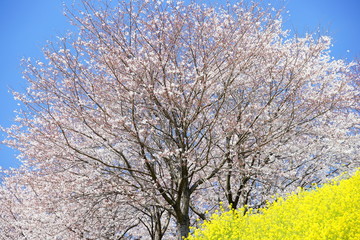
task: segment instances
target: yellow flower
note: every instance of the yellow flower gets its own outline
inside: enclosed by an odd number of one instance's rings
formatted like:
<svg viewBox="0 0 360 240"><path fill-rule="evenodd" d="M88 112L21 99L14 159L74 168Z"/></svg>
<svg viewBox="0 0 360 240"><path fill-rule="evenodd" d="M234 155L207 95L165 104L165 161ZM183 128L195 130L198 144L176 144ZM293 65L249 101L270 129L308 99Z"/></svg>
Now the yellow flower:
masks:
<svg viewBox="0 0 360 240"><path fill-rule="evenodd" d="M243 240L276 240L280 239L289 240L315 240L348 239L353 240L360 239L360 171L359 169L351 178L347 179L342 176L331 182L320 187L312 187L310 191L302 189L295 192L284 199L280 197L272 203L267 203L265 208L255 211L251 209L243 216L244 208L235 210L225 211L221 207L223 203L220 203L220 209L221 215L217 210L212 216L210 221L205 221L200 228L195 230L188 240L208 240L227 239L232 240L236 239Z"/></svg>

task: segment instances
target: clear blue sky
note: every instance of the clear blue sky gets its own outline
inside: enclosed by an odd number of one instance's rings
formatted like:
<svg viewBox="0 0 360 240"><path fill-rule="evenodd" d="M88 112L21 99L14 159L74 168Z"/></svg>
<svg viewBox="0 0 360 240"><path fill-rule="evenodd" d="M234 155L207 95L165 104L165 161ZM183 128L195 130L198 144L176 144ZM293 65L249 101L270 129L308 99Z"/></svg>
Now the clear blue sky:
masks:
<svg viewBox="0 0 360 240"><path fill-rule="evenodd" d="M24 57L41 58L41 48L46 44L46 40L54 40L56 36L62 36L70 27L66 18L62 15L63 11L63 2L71 2L71 0L0 0L0 125L8 127L12 124L15 116L14 112L17 108L17 104L13 99L9 90L12 89L22 92L26 85L25 81L21 76L20 58ZM333 38L334 47L332 49L333 56L337 58L345 58L351 60L360 55L360 0L284 0L283 4L278 0L273 1L269 0L266 2L276 3L275 5L285 5L286 9L290 11L290 16L285 16L285 27L301 34L315 31L318 27ZM14 167L19 165L15 157L15 152L0 144L0 166L5 168ZM4 139L1 134L0 139Z"/></svg>

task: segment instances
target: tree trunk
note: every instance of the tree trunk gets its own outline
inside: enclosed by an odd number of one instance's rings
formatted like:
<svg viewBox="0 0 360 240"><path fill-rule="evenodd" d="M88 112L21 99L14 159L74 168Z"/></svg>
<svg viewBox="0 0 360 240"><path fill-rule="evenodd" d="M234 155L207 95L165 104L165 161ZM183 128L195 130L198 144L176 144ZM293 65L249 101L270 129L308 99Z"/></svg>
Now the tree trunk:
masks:
<svg viewBox="0 0 360 240"><path fill-rule="evenodd" d="M187 179L183 179L185 184L183 184L182 195L181 193L179 208L177 212L178 231L179 235L179 240L182 240L185 236L185 239L188 235L190 230L190 219L189 215L190 201L190 191L188 187L188 179L186 178Z"/></svg>
<svg viewBox="0 0 360 240"><path fill-rule="evenodd" d="M184 216L183 217L183 218L181 222L179 222L178 228L179 234L180 232L179 240L182 240L184 236L185 238L187 237L189 233L190 223L190 219L188 215Z"/></svg>
<svg viewBox="0 0 360 240"><path fill-rule="evenodd" d="M162 233L161 229L162 231L161 220L161 214L160 214L157 212L155 212L156 217L155 220L155 225L154 240L161 240L162 238Z"/></svg>
<svg viewBox="0 0 360 240"><path fill-rule="evenodd" d="M154 235L154 240L161 240L162 238L161 230L157 229L156 228Z"/></svg>

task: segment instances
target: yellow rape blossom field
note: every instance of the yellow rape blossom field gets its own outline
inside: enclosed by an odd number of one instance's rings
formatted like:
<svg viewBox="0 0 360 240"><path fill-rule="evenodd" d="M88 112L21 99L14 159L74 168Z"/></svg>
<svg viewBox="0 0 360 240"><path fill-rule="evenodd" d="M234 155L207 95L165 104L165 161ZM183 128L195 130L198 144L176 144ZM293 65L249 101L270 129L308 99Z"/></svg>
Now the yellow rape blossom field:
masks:
<svg viewBox="0 0 360 240"><path fill-rule="evenodd" d="M193 235L186 239L191 240L280 240L360 240L360 169L351 178L340 180L335 180L320 187L310 190L301 190L292 194L285 198L279 198L265 207L257 211L250 211L244 215L244 209L238 209L212 215L211 220L203 223L201 229L193 229Z"/></svg>

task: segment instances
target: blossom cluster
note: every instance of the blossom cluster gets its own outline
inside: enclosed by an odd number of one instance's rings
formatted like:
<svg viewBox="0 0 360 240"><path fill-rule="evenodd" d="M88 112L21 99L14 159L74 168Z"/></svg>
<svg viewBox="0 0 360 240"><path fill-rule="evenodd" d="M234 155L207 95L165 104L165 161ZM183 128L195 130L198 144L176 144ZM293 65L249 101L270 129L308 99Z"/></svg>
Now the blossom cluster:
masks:
<svg viewBox="0 0 360 240"><path fill-rule="evenodd" d="M360 171L358 171L350 178L341 180L337 179L323 185L323 186L305 190L300 189L284 198L277 198L273 203L268 203L266 207L258 210L248 209L244 215L245 208L235 210L225 211L221 214L214 214L210 220L203 223L201 228L193 230L193 235L187 239L207 240L222 239L270 240L281 239L303 240L356 239L360 239Z"/></svg>

